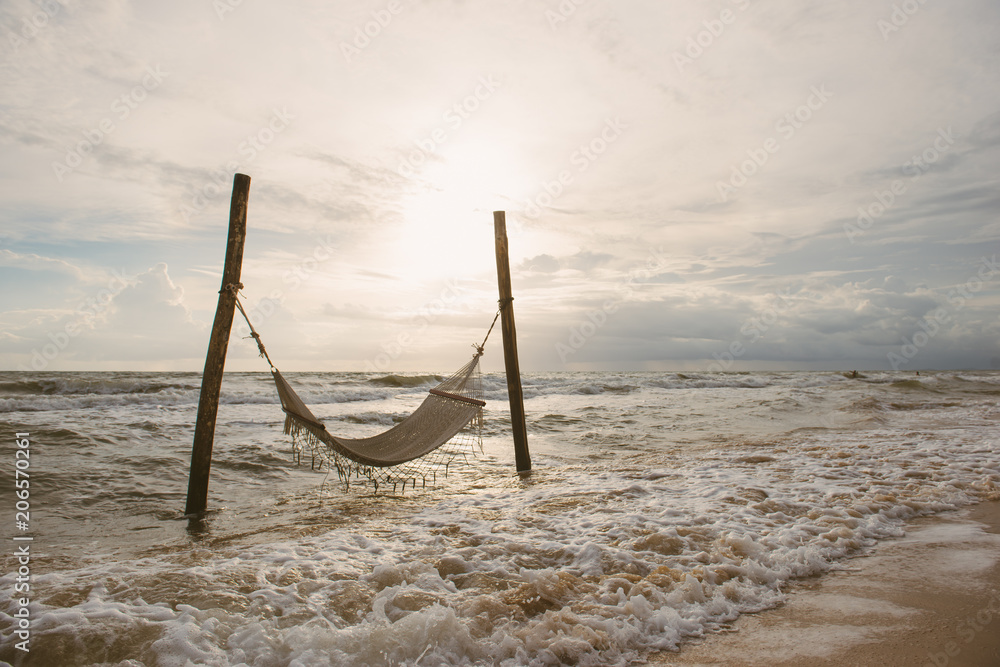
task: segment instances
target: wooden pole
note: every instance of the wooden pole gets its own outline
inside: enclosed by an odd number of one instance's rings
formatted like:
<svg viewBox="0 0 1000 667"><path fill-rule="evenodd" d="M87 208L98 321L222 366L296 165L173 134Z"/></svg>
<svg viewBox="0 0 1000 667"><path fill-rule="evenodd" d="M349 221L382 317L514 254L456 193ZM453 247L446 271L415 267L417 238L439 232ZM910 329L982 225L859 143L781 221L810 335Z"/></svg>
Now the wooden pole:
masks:
<svg viewBox="0 0 1000 667"><path fill-rule="evenodd" d="M203 376L192 451L187 500L185 514L190 515L202 514L207 506L207 496L218 405L228 344L232 327L236 301L236 292L240 286L241 268L246 232L246 225L250 180L249 176L237 173L234 177L226 255L222 281L217 308L207 353Z"/></svg>
<svg viewBox="0 0 1000 667"><path fill-rule="evenodd" d="M517 351L515 322L514 317L505 215L505 211L494 211L495 243L504 356L514 443L516 468L519 473L531 471L531 462L528 448L522 390Z"/></svg>

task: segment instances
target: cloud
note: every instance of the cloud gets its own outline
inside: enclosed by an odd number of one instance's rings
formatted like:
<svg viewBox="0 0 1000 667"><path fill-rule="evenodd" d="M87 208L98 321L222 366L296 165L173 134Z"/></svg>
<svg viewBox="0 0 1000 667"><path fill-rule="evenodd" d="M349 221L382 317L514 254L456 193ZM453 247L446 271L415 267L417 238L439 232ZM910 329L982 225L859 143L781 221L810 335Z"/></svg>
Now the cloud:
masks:
<svg viewBox="0 0 1000 667"><path fill-rule="evenodd" d="M363 33L379 3L242 3L220 17L210 3L174 5L118 0L94 3L12 1L0 4L0 22L21 40L0 42L0 214L5 364L16 366L49 345L60 352L48 367L200 367L221 270L233 172L252 175L243 279L252 302L278 304L261 318L281 356L306 368L347 368L382 352L450 280L463 286L463 297L426 328L427 335L392 359L401 368L449 365L448 344L465 339L496 307L491 210L506 209L524 368L567 368L579 363L664 369L672 363L707 366L737 341L745 348L735 363L877 365L976 271L977 262L999 239L1000 58L993 47L1000 4L971 0L956 7L927 3L891 34L878 28L892 7L848 0L801 8L752 2L694 3L563 3L405 3L389 23ZM919 363L988 364L995 353L997 290L993 277L920 352ZM563 361L554 349L586 321L596 330ZM231 348L235 363L256 363L253 345L235 338ZM44 6L55 9L35 30L19 31ZM151 69L162 73L155 86L142 86ZM860 213L881 208L858 230ZM718 184L733 186L724 202ZM89 300L103 306L84 316ZM734 20L718 24L723 8Z"/></svg>
<svg viewBox="0 0 1000 667"><path fill-rule="evenodd" d="M95 290L77 306L54 310L7 311L3 318L12 342L3 356L10 366L30 370L66 370L91 367L96 364L118 366L157 360L157 365L169 367L186 367L192 359L204 354L206 325L192 320L190 309L184 303L183 290L171 281L166 264L159 263L140 275L124 279L120 275L109 278L105 287Z"/></svg>
<svg viewBox="0 0 1000 667"><path fill-rule="evenodd" d="M980 332L997 328L997 318L983 322L983 311L971 303L959 309L949 306L948 295L909 285L894 275L865 281L837 281L830 278L787 281L782 290L737 296L706 284L687 285L685 291L651 298L631 298L612 303L610 308L595 298L565 318L561 325L547 327L541 332L547 346L536 338L529 352L537 363L573 368L613 368L615 361L632 369L653 368L670 359L683 367L714 367L718 370L741 370L760 362L790 362L834 365L845 355L867 368L888 368L887 355L926 327L934 313L947 312L947 322L942 322L921 361L932 366L957 353L957 341L964 340L975 353L957 354L956 358L985 360L996 350L997 343ZM637 290L660 289L660 285L637 286Z"/></svg>
<svg viewBox="0 0 1000 667"><path fill-rule="evenodd" d="M78 267L62 259L41 256L33 253L22 254L6 249L0 249L0 266L5 267L23 269L33 271L52 271L68 275L72 278L79 280L84 279L84 272Z"/></svg>

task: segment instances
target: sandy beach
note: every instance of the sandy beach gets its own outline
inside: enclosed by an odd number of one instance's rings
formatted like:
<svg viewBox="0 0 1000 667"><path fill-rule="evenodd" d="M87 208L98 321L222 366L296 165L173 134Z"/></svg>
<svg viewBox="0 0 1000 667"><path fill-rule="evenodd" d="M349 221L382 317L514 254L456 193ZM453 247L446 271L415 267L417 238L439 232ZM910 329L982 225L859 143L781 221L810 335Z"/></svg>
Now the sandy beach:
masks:
<svg viewBox="0 0 1000 667"><path fill-rule="evenodd" d="M683 646L678 653L656 655L648 664L663 665L725 665L731 667L757 666L876 665L883 667L995 667L1000 664L1000 503L992 500L957 512L915 520L907 528L906 537L880 544L873 554L848 561L848 569L801 583L792 588L787 602L777 609L743 616L734 624L734 632L711 635Z"/></svg>

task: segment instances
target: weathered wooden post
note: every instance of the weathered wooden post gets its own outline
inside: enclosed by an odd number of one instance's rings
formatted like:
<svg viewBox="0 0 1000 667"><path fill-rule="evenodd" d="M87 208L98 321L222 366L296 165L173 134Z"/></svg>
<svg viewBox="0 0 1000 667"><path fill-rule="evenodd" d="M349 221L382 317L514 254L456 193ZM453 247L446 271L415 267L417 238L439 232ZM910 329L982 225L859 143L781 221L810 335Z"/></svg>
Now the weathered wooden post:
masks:
<svg viewBox="0 0 1000 667"><path fill-rule="evenodd" d="M250 180L249 176L237 173L234 177L226 255L219 298L204 369L192 452L186 508L185 513L191 515L202 514L206 509L209 478L219 398L229 340L234 316L237 292L240 286L241 269L246 233L246 225Z"/></svg>
<svg viewBox="0 0 1000 667"><path fill-rule="evenodd" d="M513 306L505 215L505 211L494 211L495 243L502 331L505 365L515 452L515 462L518 473L531 471L531 462L528 448L522 388L520 377Z"/></svg>

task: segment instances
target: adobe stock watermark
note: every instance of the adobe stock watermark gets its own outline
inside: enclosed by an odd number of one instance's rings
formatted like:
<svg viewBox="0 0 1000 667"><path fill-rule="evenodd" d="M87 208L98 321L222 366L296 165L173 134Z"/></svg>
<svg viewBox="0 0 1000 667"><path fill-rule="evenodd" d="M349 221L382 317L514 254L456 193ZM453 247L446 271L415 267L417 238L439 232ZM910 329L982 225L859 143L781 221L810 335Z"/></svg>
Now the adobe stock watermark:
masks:
<svg viewBox="0 0 1000 667"><path fill-rule="evenodd" d="M238 8L243 5L244 0L213 0L212 5L215 12L220 22L225 20L226 16L234 11Z"/></svg>
<svg viewBox="0 0 1000 667"><path fill-rule="evenodd" d="M124 271L112 271L112 277L108 282L107 287L102 289L82 303L75 313L76 317L60 328L47 334L49 342L31 351L30 367L22 364L18 366L20 371L43 371L68 348L72 340L81 334L87 324L107 310L115 297L136 280L137 276L127 276Z"/></svg>
<svg viewBox="0 0 1000 667"><path fill-rule="evenodd" d="M1000 593L994 592L990 598L989 603L974 613L970 613L955 629L954 636L958 639L948 641L942 646L940 651L931 651L927 653L927 660L922 667L945 667L964 663L956 663L952 661L961 655L963 647L972 643L979 634L989 629L1000 613ZM996 633L996 628L991 631Z"/></svg>
<svg viewBox="0 0 1000 667"><path fill-rule="evenodd" d="M662 247L656 247L647 258L644 266L630 270L625 280L617 285L615 291L619 294L613 299L605 300L599 308L588 311L585 318L569 326L569 333L565 341L560 341L555 344L555 350L563 364L566 364L569 357L582 349L598 332L608 322L609 316L617 312L622 302L632 297L636 291L635 285L647 280L660 271L666 264L666 257L662 253Z"/></svg>
<svg viewBox="0 0 1000 667"><path fill-rule="evenodd" d="M624 301L633 298L637 291L636 284L644 284L655 275L661 272L667 265L667 256L664 252L662 246L658 246L654 249L651 249L643 265L631 269L626 276L625 280L617 284L615 290L618 294L616 298L620 301Z"/></svg>
<svg viewBox="0 0 1000 667"><path fill-rule="evenodd" d="M941 326L951 321L951 313L960 311L984 286L991 279L1000 272L995 253L991 258L983 257L980 261L981 265L975 274L958 287L949 291L947 295L948 307L941 306L923 317L918 324L919 329L909 338L903 336L901 345L898 351L889 352L886 356L892 370L897 371L904 365L913 360L919 353L941 330Z"/></svg>
<svg viewBox="0 0 1000 667"><path fill-rule="evenodd" d="M759 148L753 148L746 151L748 158L733 166L728 181L717 180L716 187L721 201L725 202L740 188L747 184L750 178L757 174L770 158L782 148L782 143L774 137L767 137ZM786 114L776 122L774 128L785 142L791 140L800 129L814 117L815 112L819 111L833 96L824 83L817 86L812 86L804 103Z"/></svg>
<svg viewBox="0 0 1000 667"><path fill-rule="evenodd" d="M623 132L629 125L623 122L618 116L613 119L608 118L600 132L588 141L580 145L570 156L569 163L576 168L575 174L583 173L608 150L611 145L619 139ZM530 220L541 216L541 209L552 205L557 198L571 185L575 177L573 169L560 170L553 181L541 181L540 186L543 191L527 201L519 213Z"/></svg>
<svg viewBox="0 0 1000 667"><path fill-rule="evenodd" d="M259 300L249 309L248 316L251 322L257 325L267 320L274 315L290 293L296 290L311 279L324 263L332 259L334 248L334 238L329 235L323 239L318 239L311 253L295 262L291 268L283 273L282 278L283 289L276 288ZM246 322L242 322L237 325L237 334L242 338L251 337L251 332Z"/></svg>
<svg viewBox="0 0 1000 667"><path fill-rule="evenodd" d="M223 166L212 171L208 181L196 188L188 204L180 205L179 212L186 221L190 221L192 216L206 208L212 199L230 190L233 174L254 160L274 142L277 136L286 130L295 116L284 107L280 109L274 108L271 116L267 123L246 137L236 148L236 158L228 162Z"/></svg>
<svg viewBox="0 0 1000 667"><path fill-rule="evenodd" d="M905 0L899 4L893 4L891 13L887 19L877 19L876 26L882 35L885 42L889 40L890 35L902 29L909 21L911 17L918 13L927 0Z"/></svg>
<svg viewBox="0 0 1000 667"><path fill-rule="evenodd" d="M461 297L465 290L459 283L457 279L446 280L438 296L423 305L404 331L387 341L383 341L380 345L380 352L373 357L366 360L364 366L364 372L383 372L390 370L391 366L402 354L419 340L419 336L424 332Z"/></svg>
<svg viewBox="0 0 1000 667"><path fill-rule="evenodd" d="M445 143L452 135L456 131L500 88L502 82L492 74L480 76L473 91L454 104L441 115L444 126L435 127L426 138L412 140L417 147L401 161L397 171L403 178L413 178L417 172L437 150L439 146Z"/></svg>
<svg viewBox="0 0 1000 667"><path fill-rule="evenodd" d="M349 64L371 45L372 41L380 36L383 32L404 9L403 3L399 0L390 0L384 8L370 12L371 19L361 25L354 28L351 42L341 41L339 47L345 59Z"/></svg>
<svg viewBox="0 0 1000 667"><path fill-rule="evenodd" d="M34 0L38 10L27 16L22 17L19 23L17 31L8 30L8 42L15 53L44 30L50 26L53 18L67 7L67 3L61 0Z"/></svg>
<svg viewBox="0 0 1000 667"><path fill-rule="evenodd" d="M610 299L604 301L600 308L588 311L586 319L577 322L569 327L569 334L565 342L560 341L555 344L555 349L563 364L567 364L567 358L582 349L598 332L607 322L610 315L618 311L620 304L619 300Z"/></svg>
<svg viewBox="0 0 1000 667"><path fill-rule="evenodd" d="M146 67L146 71L139 84L110 103L110 110L114 117L105 117L95 127L82 131L83 139L68 149L63 161L52 161L52 167L57 180L61 183L68 174L83 164L85 157L91 154L119 125L115 123L115 117L119 123L128 119L135 110L148 98L150 93L158 88L169 73L161 70L160 65Z"/></svg>
<svg viewBox="0 0 1000 667"><path fill-rule="evenodd" d="M737 361L779 321L782 313L790 307L790 290L786 288L783 292L772 293L772 297L777 300L776 306L769 307L759 314L745 320L738 331L746 340L733 340L724 353L713 353L714 362L708 368L709 373L724 372L730 370Z"/></svg>
<svg viewBox="0 0 1000 667"><path fill-rule="evenodd" d="M851 244L873 226L875 222L897 203L899 197L907 193L908 185L903 179L895 179L887 190L874 190L874 201L857 209L858 215L855 222L843 224L844 232ZM912 182L919 179L930 170L933 164L955 144L955 138L951 125L947 128L938 128L937 135L929 146L906 162L901 167L902 172Z"/></svg>
<svg viewBox="0 0 1000 667"><path fill-rule="evenodd" d="M555 31L559 25L568 21L576 12L579 6L583 5L588 0L561 0L557 5L555 10L549 9L545 10L545 17L548 22L551 29Z"/></svg>
<svg viewBox="0 0 1000 667"><path fill-rule="evenodd" d="M737 19L738 15L732 9L726 8L719 13L718 18L708 19L702 22L703 29L688 37L686 45L683 51L673 51L673 60L680 73L684 73L684 69L705 54ZM751 5L750 0L730 0L740 12L744 11Z"/></svg>

